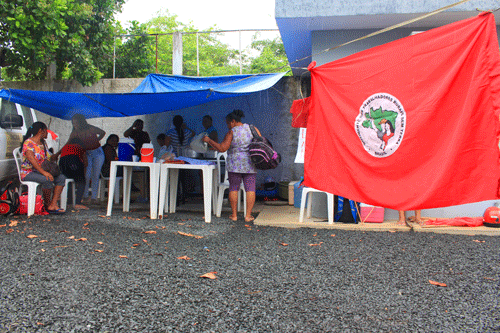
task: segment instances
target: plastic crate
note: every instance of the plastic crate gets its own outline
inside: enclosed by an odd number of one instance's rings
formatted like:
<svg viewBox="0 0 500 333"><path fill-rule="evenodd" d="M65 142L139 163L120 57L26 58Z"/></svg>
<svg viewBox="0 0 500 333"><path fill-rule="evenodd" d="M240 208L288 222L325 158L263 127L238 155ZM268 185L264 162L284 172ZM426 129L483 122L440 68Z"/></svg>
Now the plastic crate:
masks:
<svg viewBox="0 0 500 333"><path fill-rule="evenodd" d="M385 209L382 207L373 206L361 203L360 206L360 214L361 220L362 222L375 223L383 223L384 221L384 215Z"/></svg>

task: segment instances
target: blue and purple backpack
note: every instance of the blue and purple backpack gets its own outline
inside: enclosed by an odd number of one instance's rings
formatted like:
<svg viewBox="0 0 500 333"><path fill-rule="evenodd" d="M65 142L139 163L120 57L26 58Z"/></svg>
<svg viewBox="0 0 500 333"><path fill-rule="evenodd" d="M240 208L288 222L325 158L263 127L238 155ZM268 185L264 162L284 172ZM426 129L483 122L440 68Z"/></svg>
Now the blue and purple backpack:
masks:
<svg viewBox="0 0 500 333"><path fill-rule="evenodd" d="M263 170L267 170L276 168L281 161L281 156L274 150L272 145L270 141L263 137L258 134L253 125L249 125L253 136L252 142L249 145L249 151L252 162L256 169Z"/></svg>

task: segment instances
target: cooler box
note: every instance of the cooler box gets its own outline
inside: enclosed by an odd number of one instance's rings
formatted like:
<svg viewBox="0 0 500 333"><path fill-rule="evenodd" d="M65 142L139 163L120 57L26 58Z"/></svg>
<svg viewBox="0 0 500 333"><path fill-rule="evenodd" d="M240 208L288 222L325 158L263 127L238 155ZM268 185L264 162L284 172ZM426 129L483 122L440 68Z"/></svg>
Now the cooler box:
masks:
<svg viewBox="0 0 500 333"><path fill-rule="evenodd" d="M133 139L127 138L120 138L118 146L118 157L120 161L132 161L132 155L134 155L135 149L135 144Z"/></svg>
<svg viewBox="0 0 500 333"><path fill-rule="evenodd" d="M384 220L384 208L382 207L378 207L365 204L361 203L360 206L360 212L361 220L362 222L377 223L382 223Z"/></svg>

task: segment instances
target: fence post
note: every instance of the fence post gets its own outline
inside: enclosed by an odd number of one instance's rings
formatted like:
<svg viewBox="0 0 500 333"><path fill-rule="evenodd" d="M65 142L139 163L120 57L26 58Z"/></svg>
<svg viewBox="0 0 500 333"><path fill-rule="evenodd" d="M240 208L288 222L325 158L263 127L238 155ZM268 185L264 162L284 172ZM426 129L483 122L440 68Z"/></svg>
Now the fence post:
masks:
<svg viewBox="0 0 500 333"><path fill-rule="evenodd" d="M116 65L116 35L114 38L113 58L113 79L115 79Z"/></svg>
<svg viewBox="0 0 500 333"><path fill-rule="evenodd" d="M242 45L241 38L241 30L239 30L239 60L240 70L240 74L242 74L242 56L241 43Z"/></svg>
<svg viewBox="0 0 500 333"><path fill-rule="evenodd" d="M197 76L200 76L200 72L199 59L199 34L197 31L196 36L196 46L197 62Z"/></svg>
<svg viewBox="0 0 500 333"><path fill-rule="evenodd" d="M182 75L183 67L182 69L183 55L182 34L183 33L179 31L173 33L173 42L172 71L174 75Z"/></svg>

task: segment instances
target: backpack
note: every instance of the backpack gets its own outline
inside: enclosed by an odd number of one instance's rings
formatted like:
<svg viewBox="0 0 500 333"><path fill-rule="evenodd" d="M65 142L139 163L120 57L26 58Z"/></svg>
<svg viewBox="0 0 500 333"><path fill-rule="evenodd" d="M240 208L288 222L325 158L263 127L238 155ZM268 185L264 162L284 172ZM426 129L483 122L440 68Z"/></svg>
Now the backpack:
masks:
<svg viewBox="0 0 500 333"><path fill-rule="evenodd" d="M281 161L281 156L274 150L272 145L270 141L263 137L258 134L253 125L249 125L251 131L253 136L252 142L249 145L249 151L250 157L256 169L263 170L267 170L276 168Z"/></svg>
<svg viewBox="0 0 500 333"><path fill-rule="evenodd" d="M14 214L18 209L20 204L19 199L19 195L16 188L13 186L13 182L10 181L0 188L0 215L8 216Z"/></svg>

